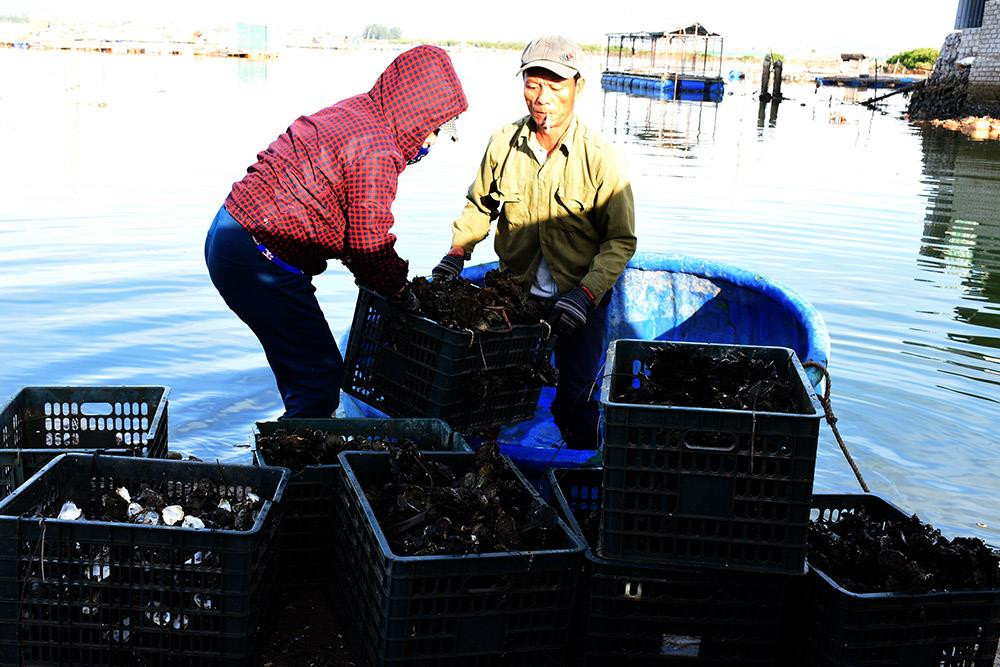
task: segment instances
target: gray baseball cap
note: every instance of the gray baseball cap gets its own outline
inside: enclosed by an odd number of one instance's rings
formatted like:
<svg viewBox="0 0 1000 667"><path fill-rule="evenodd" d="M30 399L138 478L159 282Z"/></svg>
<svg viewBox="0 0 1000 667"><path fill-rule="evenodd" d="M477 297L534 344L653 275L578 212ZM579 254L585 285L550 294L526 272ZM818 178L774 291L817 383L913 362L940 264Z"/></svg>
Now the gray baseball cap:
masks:
<svg viewBox="0 0 1000 667"><path fill-rule="evenodd" d="M546 69L565 79L573 78L578 74L582 53L580 47L573 41L565 37L557 35L547 35L539 38L529 43L522 53L521 60L521 67L516 74L520 74L528 69L537 67Z"/></svg>

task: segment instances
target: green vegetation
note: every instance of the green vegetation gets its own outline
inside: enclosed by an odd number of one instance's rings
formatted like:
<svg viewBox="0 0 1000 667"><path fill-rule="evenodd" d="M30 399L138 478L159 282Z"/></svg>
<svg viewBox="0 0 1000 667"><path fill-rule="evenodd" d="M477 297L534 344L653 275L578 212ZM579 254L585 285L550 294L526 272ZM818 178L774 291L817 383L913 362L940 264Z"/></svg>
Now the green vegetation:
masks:
<svg viewBox="0 0 1000 667"><path fill-rule="evenodd" d="M390 27L379 24L369 24L364 29L361 37L365 39L384 40L393 40L400 39L401 35L401 31L399 27Z"/></svg>
<svg viewBox="0 0 1000 667"><path fill-rule="evenodd" d="M932 69L939 55L938 49L930 48L920 48L907 51L894 55L887 59L886 63L890 65L898 64L908 69Z"/></svg>
<svg viewBox="0 0 1000 667"><path fill-rule="evenodd" d="M21 24L30 22L28 16L19 16L7 15L5 16L0 16L0 23L16 23Z"/></svg>

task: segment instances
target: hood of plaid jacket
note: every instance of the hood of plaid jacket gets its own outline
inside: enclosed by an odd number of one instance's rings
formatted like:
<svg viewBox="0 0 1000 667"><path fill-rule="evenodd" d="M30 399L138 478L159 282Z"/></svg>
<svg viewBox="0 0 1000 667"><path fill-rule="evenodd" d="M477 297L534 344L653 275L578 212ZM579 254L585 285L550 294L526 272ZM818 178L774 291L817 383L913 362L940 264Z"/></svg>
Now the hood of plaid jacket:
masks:
<svg viewBox="0 0 1000 667"><path fill-rule="evenodd" d="M422 45L411 49L399 55L380 76L368 95L381 112L405 160L412 158L428 136L445 122L465 111L468 105L459 80L447 53L438 47Z"/></svg>

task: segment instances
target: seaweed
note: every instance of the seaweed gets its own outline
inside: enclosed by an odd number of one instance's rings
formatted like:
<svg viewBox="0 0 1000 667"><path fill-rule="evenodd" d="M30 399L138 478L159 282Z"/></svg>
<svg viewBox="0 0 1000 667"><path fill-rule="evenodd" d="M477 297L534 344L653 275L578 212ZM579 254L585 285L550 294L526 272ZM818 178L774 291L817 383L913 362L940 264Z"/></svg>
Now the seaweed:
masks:
<svg viewBox="0 0 1000 667"><path fill-rule="evenodd" d="M369 484L363 489L394 553L407 556L475 554L493 552L539 550L551 545L559 527L555 511L532 495L500 456L498 445L491 443L482 446L477 452L472 470L463 474L456 473L451 467L426 457L413 447L394 447L390 453L390 480L382 484Z"/></svg>
<svg viewBox="0 0 1000 667"><path fill-rule="evenodd" d="M825 573L844 588L856 593L890 592L911 594L976 589L1000 589L1000 557L980 539L964 537L949 539L931 525L924 523L915 515L903 520L891 521L878 520L860 508L853 513L841 513L837 520L821 519L811 522L808 540L808 558L810 563Z"/></svg>
<svg viewBox="0 0 1000 667"><path fill-rule="evenodd" d="M775 362L738 349L728 348L679 346L667 344L653 351L648 362L648 371L634 375L634 385L613 396L615 401L635 404L744 410L763 412L797 412L797 393L795 385L776 366Z"/></svg>
<svg viewBox="0 0 1000 667"><path fill-rule="evenodd" d="M279 429L270 435L257 437L257 446L268 465L287 467L295 473L311 465L333 465L339 463L338 458L339 453L350 450L377 451L386 451L394 444L392 440L361 435L344 435L329 433L320 429L308 428L301 428L293 431ZM403 439L398 445L415 445L411 440Z"/></svg>
<svg viewBox="0 0 1000 667"><path fill-rule="evenodd" d="M479 287L468 280L460 277L443 278L431 280L424 277L417 277L411 281L410 286L420 303L419 313L445 326L457 330L485 331L491 329L509 329L515 325L536 324L546 316L546 307L544 303L529 296L509 272L491 270L485 274L483 287Z"/></svg>

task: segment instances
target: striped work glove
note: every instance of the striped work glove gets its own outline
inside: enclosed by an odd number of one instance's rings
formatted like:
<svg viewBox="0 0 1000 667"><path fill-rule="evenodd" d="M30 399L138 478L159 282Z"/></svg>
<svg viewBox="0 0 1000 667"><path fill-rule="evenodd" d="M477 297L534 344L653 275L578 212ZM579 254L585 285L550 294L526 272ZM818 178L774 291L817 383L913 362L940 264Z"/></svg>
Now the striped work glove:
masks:
<svg viewBox="0 0 1000 667"><path fill-rule="evenodd" d="M594 302L589 290L580 285L561 297L553 306L552 323L557 335L567 335L586 323L589 312Z"/></svg>
<svg viewBox="0 0 1000 667"><path fill-rule="evenodd" d="M432 271L432 277L439 279L457 277L464 268L465 259L464 250L459 247L451 250L439 263Z"/></svg>

